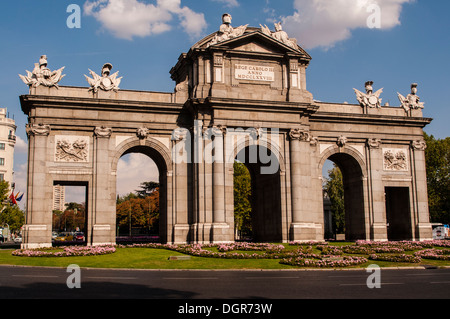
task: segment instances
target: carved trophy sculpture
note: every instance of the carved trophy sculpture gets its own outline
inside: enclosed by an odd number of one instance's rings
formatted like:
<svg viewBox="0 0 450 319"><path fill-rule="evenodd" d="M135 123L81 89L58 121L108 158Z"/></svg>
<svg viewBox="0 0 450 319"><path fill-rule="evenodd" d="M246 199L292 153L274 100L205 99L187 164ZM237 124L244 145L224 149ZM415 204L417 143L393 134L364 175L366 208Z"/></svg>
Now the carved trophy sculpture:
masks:
<svg viewBox="0 0 450 319"><path fill-rule="evenodd" d="M417 88L418 84L414 82L411 86L411 92L406 98L402 95L399 92L398 95L399 99L402 106L405 110L407 112L411 109L424 109L424 104L426 103L420 102L420 98L417 94Z"/></svg>
<svg viewBox="0 0 450 319"><path fill-rule="evenodd" d="M222 17L222 25L221 25L219 30L214 37L208 44L208 47L231 39L236 38L243 35L245 32L248 26L248 24L234 28L231 26L232 17L231 15L226 13Z"/></svg>
<svg viewBox="0 0 450 319"><path fill-rule="evenodd" d="M105 91L113 91L117 92L119 89L119 85L123 77L117 78L119 71L111 75L111 71L113 67L111 63L106 63L103 67L101 76L97 75L96 73L89 69L90 73L93 78L89 78L89 77L85 75L86 79L91 87L89 91L94 91L92 92L97 93L99 88Z"/></svg>
<svg viewBox="0 0 450 319"><path fill-rule="evenodd" d="M382 100L380 96L383 91L383 89L378 90L377 92L373 93L373 87L372 87L374 82L370 81L369 81L365 83L366 94L356 89L354 89L357 99L361 106L371 108L381 108L381 104Z"/></svg>
<svg viewBox="0 0 450 319"><path fill-rule="evenodd" d="M289 38L288 34L284 31L283 31L282 27L281 22L280 23L276 23L274 24L275 28L275 32L272 32L265 24L264 26L260 25L261 27L261 31L265 34L272 37L286 45L298 51L298 47L295 39Z"/></svg>
<svg viewBox="0 0 450 319"><path fill-rule="evenodd" d="M61 75L65 67L60 68L60 69L55 71L51 71L47 66L48 62L47 61L47 56L43 54L40 58L39 63L35 63L35 67L32 73L26 70L28 76L19 75L23 82L29 86L35 88L41 85L47 87L54 87L58 88L58 84L62 79L66 75Z"/></svg>

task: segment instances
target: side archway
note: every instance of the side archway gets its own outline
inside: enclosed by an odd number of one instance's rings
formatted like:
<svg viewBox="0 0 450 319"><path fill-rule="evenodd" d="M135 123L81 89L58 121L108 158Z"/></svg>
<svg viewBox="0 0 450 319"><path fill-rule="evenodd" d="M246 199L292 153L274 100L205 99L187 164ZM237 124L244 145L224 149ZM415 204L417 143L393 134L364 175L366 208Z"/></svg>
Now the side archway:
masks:
<svg viewBox="0 0 450 319"><path fill-rule="evenodd" d="M146 139L131 138L124 141L116 148L111 167L114 178L113 184L116 192L117 184L117 171L120 158L125 155L133 153L138 153L148 156L156 165L159 175L159 183L160 187L159 192L159 209L160 213L159 232L160 241L164 243L168 242L170 237L170 229L172 229L172 219L169 213L170 209L172 206L171 200L172 178L172 162L167 147L160 142L150 137Z"/></svg>
<svg viewBox="0 0 450 319"><path fill-rule="evenodd" d="M364 183L366 179L367 171L365 161L358 151L350 146L343 148L337 146L328 148L322 155L318 168L321 172L327 159L331 161L340 169L343 178L345 217L345 239L350 241L359 240L367 240L369 232L367 228L368 222L368 216L365 204L366 201L364 189L365 189Z"/></svg>

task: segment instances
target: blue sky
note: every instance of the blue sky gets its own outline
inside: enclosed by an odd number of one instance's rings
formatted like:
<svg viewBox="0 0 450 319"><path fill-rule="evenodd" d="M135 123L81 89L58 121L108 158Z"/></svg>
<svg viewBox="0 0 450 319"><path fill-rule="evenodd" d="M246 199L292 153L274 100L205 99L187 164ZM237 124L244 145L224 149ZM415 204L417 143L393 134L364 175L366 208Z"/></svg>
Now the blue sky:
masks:
<svg viewBox="0 0 450 319"><path fill-rule="evenodd" d="M20 107L19 96L28 93L28 88L17 76L32 68L42 54L46 54L51 70L65 66L65 77L59 85L88 86L84 76L90 68L98 73L105 62L110 62L123 78L120 89L172 92L174 85L169 74L171 67L175 65L180 54L188 51L193 44L205 36L218 30L223 12L228 12L233 16L232 26L266 24L273 30L273 23L281 21L285 30L305 48L313 59L307 71L307 85L316 100L331 102L343 102L356 103L353 88L363 90L365 81L374 80L374 89L384 88L383 101L398 106L397 92L408 95L411 82L419 83L419 95L425 104L424 115L435 119L424 131L439 138L450 136L450 109L447 86L450 72L450 18L450 1L399 0L171 0L18 0L2 1L0 13L0 56L3 63L0 79L0 106L8 108L10 116L15 118L19 140L15 158L15 179L22 184L26 182L26 139L25 126L27 119ZM82 11L80 28L71 29L67 27L67 7L71 4L78 4ZM370 29L366 22L370 14L365 8L375 4L380 8L380 28ZM25 185L17 185L24 190Z"/></svg>

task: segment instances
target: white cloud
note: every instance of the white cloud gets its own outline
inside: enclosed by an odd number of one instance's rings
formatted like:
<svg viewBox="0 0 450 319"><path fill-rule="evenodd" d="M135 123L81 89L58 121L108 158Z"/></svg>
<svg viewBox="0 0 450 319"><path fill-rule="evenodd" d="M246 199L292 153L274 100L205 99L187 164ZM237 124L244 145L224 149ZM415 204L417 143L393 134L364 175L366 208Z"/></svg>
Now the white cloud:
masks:
<svg viewBox="0 0 450 319"><path fill-rule="evenodd" d="M84 11L86 15L95 17L102 25L105 29L111 31L115 37L131 40L134 37L145 37L166 32L172 29L172 22L174 14L178 17L179 23L189 35L198 37L203 32L207 25L203 13L197 13L187 7L181 7L181 0L157 0L156 5L143 2L136 0L99 0L95 1L87 0L84 5Z"/></svg>
<svg viewBox="0 0 450 319"><path fill-rule="evenodd" d="M360 28L368 28L368 22L374 14L374 7L379 8L380 29L390 29L396 26L400 25L400 15L404 4L413 2L415 0L295 0L294 5L295 11L293 15L281 18L284 28L291 37L296 37L300 45L307 49L319 47L328 48L332 47L337 43L351 37L351 31Z"/></svg>
<svg viewBox="0 0 450 319"><path fill-rule="evenodd" d="M14 148L16 153L23 154L27 154L28 152L28 146L27 142L20 137L21 136L16 136L16 143Z"/></svg>
<svg viewBox="0 0 450 319"><path fill-rule="evenodd" d="M117 175L117 193L121 196L126 195L137 190L142 182L159 181L159 173L156 164L148 156L138 153L132 153L122 157L119 161Z"/></svg>
<svg viewBox="0 0 450 319"><path fill-rule="evenodd" d="M240 6L239 2L236 0L211 0L215 2L221 3L226 7L231 8Z"/></svg>

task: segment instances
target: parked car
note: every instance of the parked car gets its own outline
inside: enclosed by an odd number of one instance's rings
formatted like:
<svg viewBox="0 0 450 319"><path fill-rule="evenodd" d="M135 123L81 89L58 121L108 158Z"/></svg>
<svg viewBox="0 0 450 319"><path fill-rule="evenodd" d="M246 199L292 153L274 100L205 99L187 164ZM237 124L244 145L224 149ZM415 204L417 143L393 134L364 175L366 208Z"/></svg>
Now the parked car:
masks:
<svg viewBox="0 0 450 319"><path fill-rule="evenodd" d="M83 232L77 232L76 234L75 232L74 239L76 241L85 241L85 236Z"/></svg>
<svg viewBox="0 0 450 319"><path fill-rule="evenodd" d="M66 235L65 235L61 233L62 234L58 234L54 239L56 241L65 241L66 239Z"/></svg>
<svg viewBox="0 0 450 319"><path fill-rule="evenodd" d="M14 242L17 243L22 243L22 237L18 236L19 237L14 238Z"/></svg>
<svg viewBox="0 0 450 319"><path fill-rule="evenodd" d="M0 242L5 242L5 239L3 235L0 235Z"/></svg>
<svg viewBox="0 0 450 319"><path fill-rule="evenodd" d="M73 235L71 233L65 232L66 233L62 233L58 234L58 235L55 239L55 241L73 241L74 239Z"/></svg>

